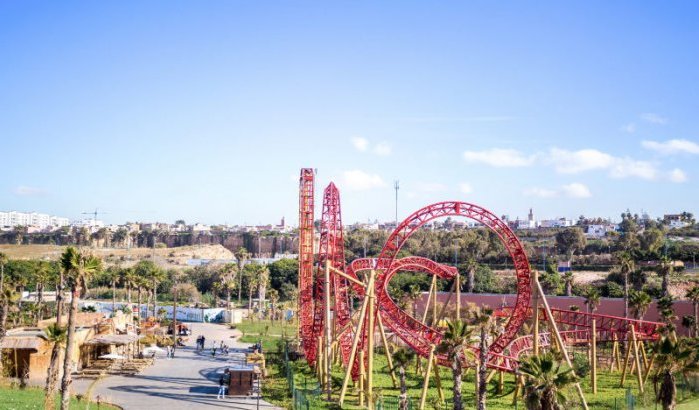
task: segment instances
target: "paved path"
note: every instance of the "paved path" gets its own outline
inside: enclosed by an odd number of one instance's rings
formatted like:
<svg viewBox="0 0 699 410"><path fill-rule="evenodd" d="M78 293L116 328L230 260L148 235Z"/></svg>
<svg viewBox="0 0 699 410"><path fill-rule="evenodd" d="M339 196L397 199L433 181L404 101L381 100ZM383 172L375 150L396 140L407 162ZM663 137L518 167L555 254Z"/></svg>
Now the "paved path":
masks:
<svg viewBox="0 0 699 410"><path fill-rule="evenodd" d="M237 342L232 336L236 337L240 334L221 325L204 323L191 324L193 334L189 338L187 347L177 349L175 359L168 360L163 356L157 358L156 363L136 376L111 376L98 381L91 393L93 400L99 395L101 399L121 406L126 410L145 409L177 410L222 408L241 409L257 409L257 398L231 397L221 400L216 399L219 378L228 363L236 359L234 354L212 358L210 348L203 352L197 352L195 348L195 339L202 334L206 337L206 348L210 347L213 341L219 342L222 340L229 346L240 349L247 348L250 344ZM74 387L76 392L85 393L91 381L87 380L75 380ZM272 404L260 399L259 409L277 409Z"/></svg>

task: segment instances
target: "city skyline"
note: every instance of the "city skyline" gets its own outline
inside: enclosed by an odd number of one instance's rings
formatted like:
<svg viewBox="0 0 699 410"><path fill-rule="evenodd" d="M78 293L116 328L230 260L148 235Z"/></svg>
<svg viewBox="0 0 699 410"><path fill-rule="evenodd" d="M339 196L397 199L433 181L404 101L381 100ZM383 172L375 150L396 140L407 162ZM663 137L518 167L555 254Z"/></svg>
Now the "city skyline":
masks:
<svg viewBox="0 0 699 410"><path fill-rule="evenodd" d="M42 212L74 218L98 207L105 222L185 220L189 223L256 225L286 217L289 224L297 224L299 168L317 168L316 201L331 179L341 190L344 223L395 219L393 180L400 180L398 212L400 219L427 204L442 200L461 200L479 204L499 215L524 218L531 207L543 218L593 216L617 219L626 208L656 216L684 211L697 213L699 165L698 80L699 28L695 25L699 4L677 2L672 8L635 2L496 6L452 3L439 7L401 3L325 5L322 9L311 3L289 5L218 3L206 8L165 3L79 4L71 7L47 2L41 7L18 3L0 4L0 34L9 41L0 44L4 60L0 65L0 133L3 137L3 177L0 183L0 208Z"/></svg>

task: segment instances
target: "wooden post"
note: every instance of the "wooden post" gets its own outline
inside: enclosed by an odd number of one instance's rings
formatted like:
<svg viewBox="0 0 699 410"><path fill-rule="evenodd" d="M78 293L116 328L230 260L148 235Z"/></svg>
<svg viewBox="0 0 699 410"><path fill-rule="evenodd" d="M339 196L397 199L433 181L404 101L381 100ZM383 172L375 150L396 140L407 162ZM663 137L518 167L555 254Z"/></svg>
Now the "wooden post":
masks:
<svg viewBox="0 0 699 410"><path fill-rule="evenodd" d="M430 349L429 357L427 363L427 368L425 374L420 400L419 406L419 410L423 410L425 406L426 397L429 384L429 381L432 364L433 364L435 347L433 344Z"/></svg>
<svg viewBox="0 0 699 410"><path fill-rule="evenodd" d="M434 288L436 284L436 277L433 277L433 279L428 293L428 297L423 314L422 321L423 324L426 324L427 316L430 309L430 304L432 300L432 296Z"/></svg>
<svg viewBox="0 0 699 410"><path fill-rule="evenodd" d="M372 287L368 289L369 299L369 303L367 341L368 366L367 371L367 404L370 410L373 409L373 373L374 351L375 325L375 293L373 285ZM371 277L375 277L375 271L371 270Z"/></svg>
<svg viewBox="0 0 699 410"><path fill-rule="evenodd" d="M621 370L621 355L619 347L619 343L618 341L616 332L614 333L613 334L613 343L612 362L610 368L610 370L614 370L614 365L619 370Z"/></svg>
<svg viewBox="0 0 699 410"><path fill-rule="evenodd" d="M377 314L377 320L379 329L388 363L390 374L392 379L393 387L396 388L398 387L397 379L394 370L392 356L386 336L384 327L382 323L381 314Z"/></svg>
<svg viewBox="0 0 699 410"><path fill-rule="evenodd" d="M653 355L651 357L649 364L646 368L643 380L644 386L649 376L651 370L653 366L656 355L654 352Z"/></svg>
<svg viewBox="0 0 699 410"><path fill-rule="evenodd" d="M627 342L627 344L626 355L624 360L621 378L620 387L623 387L625 382L628 367L629 367L631 351L630 345L629 347ZM626 339L628 343L629 335L627 331L626 338Z"/></svg>
<svg viewBox="0 0 699 410"><path fill-rule="evenodd" d="M640 393L643 394L644 390L643 381L642 371L640 363L640 359L639 355L637 339L634 325L631 325L632 340L634 351L634 362L635 360L637 379Z"/></svg>
<svg viewBox="0 0 699 410"><path fill-rule="evenodd" d="M360 350L359 357L360 362L359 363L360 372L359 379L359 406L362 407L364 406L364 395L365 385L364 380L365 382L364 359L364 350Z"/></svg>
<svg viewBox="0 0 699 410"><path fill-rule="evenodd" d="M596 346L597 342L596 327L596 320L592 318L591 339L591 351L590 355L591 363L591 378L592 390L593 394L597 394L597 350Z"/></svg>
<svg viewBox="0 0 699 410"><path fill-rule="evenodd" d="M351 373L353 364L356 357L358 343L361 337L363 325L366 317L366 313L369 302L369 298L365 296L359 315L359 321L355 330L354 338L349 360L340 394L339 401L340 406L342 406L346 394L349 381L351 378ZM375 275L371 273L367 287L367 291L374 288ZM362 358L359 362L363 363ZM360 351L360 356L363 355Z"/></svg>
<svg viewBox="0 0 699 410"><path fill-rule="evenodd" d="M501 395L504 391L504 373L503 371L499 371L499 376L497 393Z"/></svg>
<svg viewBox="0 0 699 410"><path fill-rule="evenodd" d="M553 319L553 316L540 283L535 279L536 284L542 304L545 310L547 319L552 333L553 333L563 355L563 356L566 363L572 370L573 366L560 334L556 323ZM576 381L575 386L583 407L585 410L589 409L583 392L580 383Z"/></svg>
<svg viewBox="0 0 699 410"><path fill-rule="evenodd" d="M639 349L641 353L641 356L643 360L644 366L644 368L647 368L649 364L647 355L645 350L645 346L643 341L639 341Z"/></svg>
<svg viewBox="0 0 699 410"><path fill-rule="evenodd" d="M520 376L515 375L515 389L513 395L513 399L512 404L516 406L517 404L518 398L523 387L523 384Z"/></svg>

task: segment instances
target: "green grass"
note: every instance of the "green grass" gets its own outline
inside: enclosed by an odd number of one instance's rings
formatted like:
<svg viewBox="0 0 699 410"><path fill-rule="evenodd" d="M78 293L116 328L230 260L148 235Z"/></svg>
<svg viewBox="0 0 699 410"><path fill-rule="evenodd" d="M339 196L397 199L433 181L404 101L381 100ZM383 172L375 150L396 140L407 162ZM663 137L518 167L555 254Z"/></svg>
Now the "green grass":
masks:
<svg viewBox="0 0 699 410"><path fill-rule="evenodd" d="M291 336L295 335L296 326L264 322L247 322L237 326L244 334L241 341L256 342L261 339L267 355L268 374L263 386L263 394L267 400L281 407L291 408L291 400L283 363L283 353L277 353L278 344L282 339L280 335L284 334ZM582 387L590 409L615 409L615 399L618 409L626 409L626 388L619 387L621 373L600 369L598 373L598 394L592 395L589 377L582 381ZM505 373L503 393L497 393L497 376L493 378L489 386L487 404L489 410L513 410L513 392L515 387L514 376ZM374 395L394 398L399 395L399 389L393 387L385 355L376 353L374 368ZM289 363L295 375L295 385L299 388L311 388L317 385L315 374L303 360ZM415 373L415 361L406 369L408 393L415 410L419 402L423 382L423 378ZM463 379L462 393L465 408L475 408L475 376L473 370L469 370ZM678 410L699 410L699 395L678 391ZM439 372L442 384L442 389L446 403L451 403L453 382L450 369L440 366ZM650 381L646 385L646 395L636 399L636 410L655 410L653 399L653 387ZM337 401L345 369L335 364L332 373L334 390L333 399ZM440 400L435 380L431 378L426 401L426 409L441 408L432 405ZM358 399L355 388L350 387L343 409L358 409ZM569 400L568 409L579 408L578 397L573 387L564 393ZM634 395L638 397L638 388L635 377L627 377L625 386L629 387ZM339 408L336 404L320 403L313 408ZM267 325L268 336L262 336ZM524 408L521 399L518 404L518 408Z"/></svg>
<svg viewBox="0 0 699 410"><path fill-rule="evenodd" d="M30 388L22 389L4 386L0 388L0 408L7 410L43 410L44 393L42 389L36 388ZM70 408L72 410L84 410L91 409L95 410L98 408L96 403L87 403L83 400L79 401L76 397L72 397ZM60 408L60 395L57 395L55 400L57 409ZM115 407L102 404L99 409L116 409Z"/></svg>

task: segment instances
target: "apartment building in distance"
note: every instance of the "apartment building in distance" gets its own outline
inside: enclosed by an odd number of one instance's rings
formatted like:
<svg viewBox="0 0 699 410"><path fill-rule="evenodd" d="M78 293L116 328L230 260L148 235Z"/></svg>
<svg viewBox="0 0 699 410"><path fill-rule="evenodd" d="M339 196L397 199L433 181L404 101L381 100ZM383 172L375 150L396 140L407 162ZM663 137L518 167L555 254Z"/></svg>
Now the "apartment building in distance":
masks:
<svg viewBox="0 0 699 410"><path fill-rule="evenodd" d="M34 227L43 230L49 228L56 228L70 225L70 222L68 218L59 217L41 213L33 212L0 211L0 229L5 229L12 228L16 226L23 226Z"/></svg>

